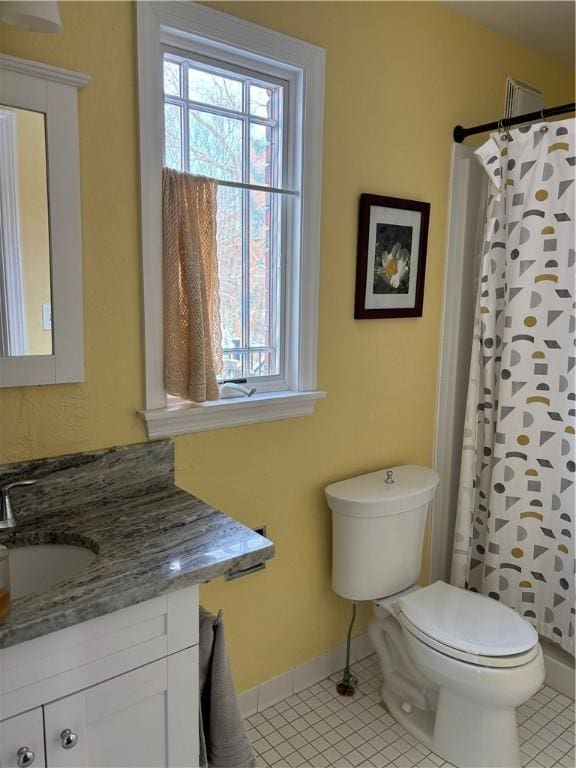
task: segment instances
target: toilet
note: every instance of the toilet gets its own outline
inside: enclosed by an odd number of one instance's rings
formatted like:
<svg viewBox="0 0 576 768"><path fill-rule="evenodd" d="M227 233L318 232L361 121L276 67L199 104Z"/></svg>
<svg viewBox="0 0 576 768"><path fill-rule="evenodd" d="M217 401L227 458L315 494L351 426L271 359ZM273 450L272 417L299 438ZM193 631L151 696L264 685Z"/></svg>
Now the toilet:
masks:
<svg viewBox="0 0 576 768"><path fill-rule="evenodd" d="M515 711L539 689L545 679L543 657L536 630L512 609L488 597L460 589L440 581L421 589L415 584L421 569L422 548L428 508L438 484L438 475L431 469L418 466L397 466L331 484L325 490L333 521L332 587L339 595L355 602L372 600L374 615L368 632L379 658L382 674L382 700L396 720L432 751L461 768L517 768L521 766Z"/></svg>

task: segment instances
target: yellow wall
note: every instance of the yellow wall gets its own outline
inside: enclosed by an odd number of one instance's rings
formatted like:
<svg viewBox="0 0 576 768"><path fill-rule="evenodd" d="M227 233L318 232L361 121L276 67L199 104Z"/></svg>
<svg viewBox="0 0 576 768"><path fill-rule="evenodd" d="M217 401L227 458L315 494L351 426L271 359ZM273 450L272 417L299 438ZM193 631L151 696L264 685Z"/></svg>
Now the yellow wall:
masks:
<svg viewBox="0 0 576 768"><path fill-rule="evenodd" d="M45 120L42 114L24 110L14 110L16 114L16 123L20 232L22 251L23 281L26 322L27 354L52 354L52 332L43 330L42 305L51 303L46 164Z"/></svg>
<svg viewBox="0 0 576 768"><path fill-rule="evenodd" d="M341 643L350 609L330 591L330 524L322 490L330 480L402 462L430 464L432 458L435 393L452 125L482 122L501 115L505 75L509 73L544 89L548 105L572 100L573 78L564 68L434 3L259 2L218 4L218 8L320 45L327 50L319 347L319 385L329 393L312 417L181 437L176 440L177 482L251 526L267 522L278 555L264 572L230 583L220 581L203 588L203 600L210 608L224 607L232 660L241 690ZM60 3L64 32L45 36L1 28L3 51L86 72L93 80L80 94L80 138L85 278L86 384L2 391L2 460L9 461L139 441L146 437L135 410L142 406L142 359L139 269L135 46L133 8L127 3ZM368 192L430 201L431 216L423 319L353 321L353 305L358 194Z"/></svg>

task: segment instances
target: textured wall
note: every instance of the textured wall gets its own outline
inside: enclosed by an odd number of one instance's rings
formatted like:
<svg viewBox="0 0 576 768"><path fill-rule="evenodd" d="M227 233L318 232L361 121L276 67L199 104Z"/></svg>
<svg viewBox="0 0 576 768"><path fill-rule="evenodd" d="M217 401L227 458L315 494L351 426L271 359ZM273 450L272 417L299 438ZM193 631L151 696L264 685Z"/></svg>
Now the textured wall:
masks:
<svg viewBox="0 0 576 768"><path fill-rule="evenodd" d="M278 553L266 571L232 583L216 582L203 589L203 599L210 608L223 607L238 685L245 689L343 641L350 607L330 591L330 524L322 490L329 481L401 462L430 464L432 457L436 380L452 125L470 124L497 117L502 111L505 75L509 73L543 88L548 105L572 99L573 79L562 67L434 3L233 2L217 4L218 8L320 45L327 51L319 345L319 386L329 392L312 417L181 437L176 440L177 482L250 525L267 523ZM2 391L1 459L7 461L122 444L146 438L135 411L143 405L139 244L134 12L130 3L61 3L64 31L61 35L45 36L1 28L3 51L86 72L93 80L80 94L80 137L85 278L86 382L82 384ZM432 202L424 310L422 319L353 321L357 201L362 191ZM364 610L358 628L367 622Z"/></svg>

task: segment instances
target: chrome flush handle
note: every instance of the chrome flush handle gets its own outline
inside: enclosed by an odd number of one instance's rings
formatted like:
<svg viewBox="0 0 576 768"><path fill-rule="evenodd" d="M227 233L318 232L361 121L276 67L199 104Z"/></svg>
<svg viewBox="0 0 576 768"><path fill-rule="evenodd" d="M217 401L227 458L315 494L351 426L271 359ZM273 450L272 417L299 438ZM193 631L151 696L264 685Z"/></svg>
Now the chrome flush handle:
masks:
<svg viewBox="0 0 576 768"><path fill-rule="evenodd" d="M17 754L17 764L18 768L26 768L34 763L36 755L28 746L23 746L18 749Z"/></svg>
<svg viewBox="0 0 576 768"><path fill-rule="evenodd" d="M388 485L394 484L394 474L392 470L387 470L386 473L386 478L384 482Z"/></svg>
<svg viewBox="0 0 576 768"><path fill-rule="evenodd" d="M68 728L62 731L60 735L61 745L62 748L67 750L75 747L78 741L78 735Z"/></svg>

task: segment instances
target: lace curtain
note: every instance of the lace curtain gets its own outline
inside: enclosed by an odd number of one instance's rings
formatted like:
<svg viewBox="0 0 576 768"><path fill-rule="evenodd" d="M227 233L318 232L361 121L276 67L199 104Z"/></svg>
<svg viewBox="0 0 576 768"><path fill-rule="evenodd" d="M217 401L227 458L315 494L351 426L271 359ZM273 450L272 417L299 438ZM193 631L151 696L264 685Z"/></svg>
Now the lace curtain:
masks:
<svg viewBox="0 0 576 768"><path fill-rule="evenodd" d="M217 377L222 358L216 233L217 181L165 168L163 172L163 242L165 353L165 386L168 394L197 402L218 399Z"/></svg>

